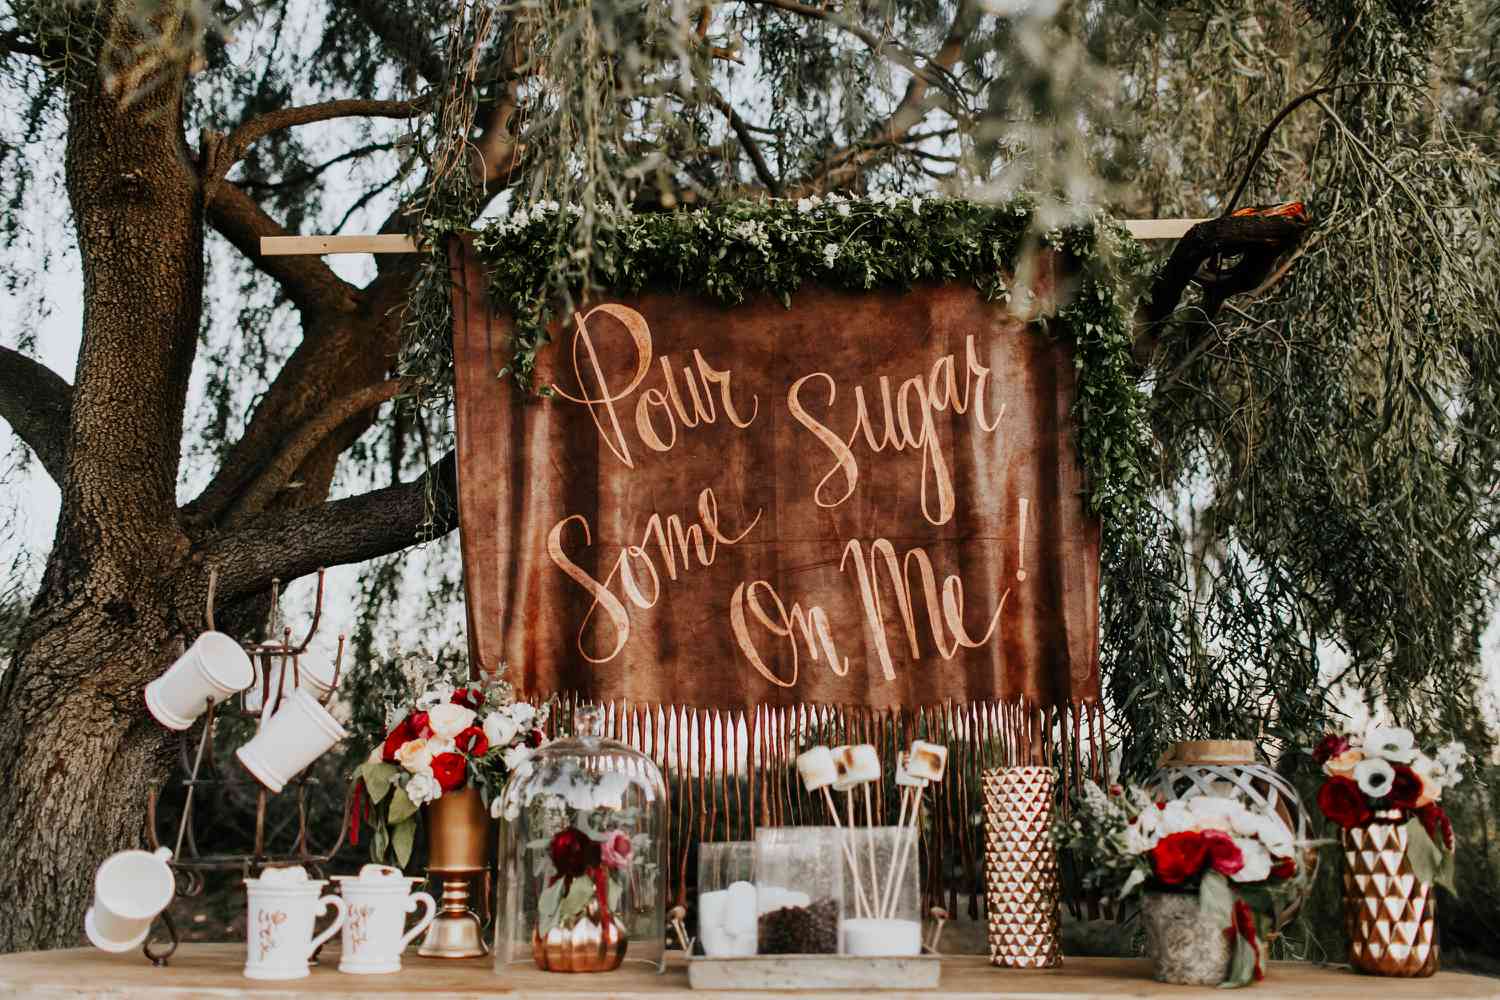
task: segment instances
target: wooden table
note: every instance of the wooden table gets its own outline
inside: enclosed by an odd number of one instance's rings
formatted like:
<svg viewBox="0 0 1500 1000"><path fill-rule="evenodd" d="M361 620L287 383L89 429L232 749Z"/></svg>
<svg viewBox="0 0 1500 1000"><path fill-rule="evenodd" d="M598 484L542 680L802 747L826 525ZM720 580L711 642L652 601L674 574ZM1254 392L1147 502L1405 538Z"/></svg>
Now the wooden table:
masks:
<svg viewBox="0 0 1500 1000"><path fill-rule="evenodd" d="M663 996L709 996L689 990L684 962L673 959L664 975L629 965L614 973L598 975L545 974L518 964L502 976L495 974L489 960L449 961L422 959L409 952L402 973L379 976L344 975L336 971L336 954L326 956L307 979L287 982L256 982L242 977L244 944L184 944L167 968L155 969L138 953L112 956L90 948L0 956L0 996L26 998L85 997L115 1000L250 997L259 1000L310 996L344 998L408 996L441 1000L468 1000L494 996L525 1000L547 998L586 1000L655 1000ZM1212 988L1176 987L1153 983L1145 959L1068 958L1060 970L1029 972L994 969L981 956L945 958L940 989L934 994L879 993L881 999L908 996L1014 1000L1114 1000L1160 996L1169 1000L1226 1000L1226 993ZM1266 981L1251 988L1244 1000L1307 998L1324 1000L1500 1000L1500 980L1447 972L1428 979L1373 979L1343 969L1300 963L1273 963ZM747 1000L768 995L850 997L850 993L790 992L721 994Z"/></svg>

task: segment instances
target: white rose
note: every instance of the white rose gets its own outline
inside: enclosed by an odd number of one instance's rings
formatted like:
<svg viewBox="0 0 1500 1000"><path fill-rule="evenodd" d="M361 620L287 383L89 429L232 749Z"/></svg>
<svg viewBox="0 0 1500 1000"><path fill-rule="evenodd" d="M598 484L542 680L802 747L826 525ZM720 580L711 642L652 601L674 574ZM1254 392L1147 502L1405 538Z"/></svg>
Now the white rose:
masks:
<svg viewBox="0 0 1500 1000"><path fill-rule="evenodd" d="M524 774L529 772L531 767L531 759L534 753L532 749L523 745L518 745L505 750L503 757L505 765L511 774Z"/></svg>
<svg viewBox="0 0 1500 1000"><path fill-rule="evenodd" d="M449 741L474 724L474 709L450 703L443 705L434 705L427 713L427 723L435 734Z"/></svg>
<svg viewBox="0 0 1500 1000"><path fill-rule="evenodd" d="M419 806L441 797L442 789L438 781L428 772L414 774L408 781L405 786L406 793L413 803Z"/></svg>
<svg viewBox="0 0 1500 1000"><path fill-rule="evenodd" d="M1359 763L1353 771L1353 776L1363 793L1373 799L1382 799L1388 795L1394 776L1393 767L1388 761L1379 757L1369 757Z"/></svg>
<svg viewBox="0 0 1500 1000"><path fill-rule="evenodd" d="M1173 800L1166 803L1165 807L1161 809L1162 828L1165 834L1184 832L1197 828L1197 818L1188 808L1185 802L1178 800Z"/></svg>
<svg viewBox="0 0 1500 1000"><path fill-rule="evenodd" d="M1271 855L1257 840L1235 836L1234 842L1241 852L1244 860L1244 866L1230 878L1237 882L1258 882L1269 878L1272 865Z"/></svg>
<svg viewBox="0 0 1500 1000"><path fill-rule="evenodd" d="M490 713L484 720L484 732L491 747L500 748L505 748L513 741L519 732L519 728L507 709Z"/></svg>
<svg viewBox="0 0 1500 1000"><path fill-rule="evenodd" d="M528 729L532 727L537 716L537 711L534 706L526 702L516 702L509 708L510 716L519 729Z"/></svg>
<svg viewBox="0 0 1500 1000"><path fill-rule="evenodd" d="M1402 728L1373 726L1365 732L1363 740L1363 750L1366 755L1401 763L1409 763L1414 757L1416 753L1413 734L1408 730Z"/></svg>
<svg viewBox="0 0 1500 1000"><path fill-rule="evenodd" d="M429 771L433 755L433 750L428 741L424 739L409 740L400 746L395 753L396 760L409 772L416 774Z"/></svg>
<svg viewBox="0 0 1500 1000"><path fill-rule="evenodd" d="M1231 799L1208 795L1200 795L1186 801L1188 808L1195 818L1200 829L1214 829L1233 833L1237 820L1246 812L1238 803Z"/></svg>

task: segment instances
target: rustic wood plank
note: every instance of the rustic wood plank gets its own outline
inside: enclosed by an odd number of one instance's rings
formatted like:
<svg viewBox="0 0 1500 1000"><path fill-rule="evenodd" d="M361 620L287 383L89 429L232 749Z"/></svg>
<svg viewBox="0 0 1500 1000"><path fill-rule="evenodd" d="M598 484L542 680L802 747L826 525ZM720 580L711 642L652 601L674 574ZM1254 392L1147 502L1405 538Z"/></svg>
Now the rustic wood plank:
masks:
<svg viewBox="0 0 1500 1000"><path fill-rule="evenodd" d="M107 998L111 1000L179 1000L208 997L288 1000L313 996L351 1000L368 997L420 996L425 1000L465 1000L502 994L511 1000L606 1000L656 1000L662 996L702 997L690 991L685 961L674 956L664 976L637 964L606 975L572 975L537 972L529 963L514 965L497 975L489 958L470 960L422 959L408 951L401 973L357 977L336 972L337 951L328 948L308 978L284 982L253 981L243 978L244 943L184 944L166 968L154 969L138 952L110 955L90 949L0 955L0 995L17 998ZM1150 979L1148 962L1134 959L1066 958L1061 969L1031 972L996 969L981 956L945 957L938 991L881 990L878 998L939 997L961 1000L1105 1000L1165 996L1173 1000L1224 1000L1225 994L1215 988L1160 987ZM1278 961L1249 995L1256 1000L1289 1000L1308 997L1331 1000L1500 1000L1500 979L1442 972L1429 979L1371 978L1344 969ZM850 998L855 993L797 990L796 997ZM793 995L744 991L713 994L744 999Z"/></svg>
<svg viewBox="0 0 1500 1000"><path fill-rule="evenodd" d="M356 234L261 237L261 254L268 256L343 254L357 253L405 253L416 252L418 248L411 236L396 234ZM1190 227L1205 219L1149 219L1145 220L1126 220L1123 224L1135 239L1145 240L1176 239L1184 235Z"/></svg>

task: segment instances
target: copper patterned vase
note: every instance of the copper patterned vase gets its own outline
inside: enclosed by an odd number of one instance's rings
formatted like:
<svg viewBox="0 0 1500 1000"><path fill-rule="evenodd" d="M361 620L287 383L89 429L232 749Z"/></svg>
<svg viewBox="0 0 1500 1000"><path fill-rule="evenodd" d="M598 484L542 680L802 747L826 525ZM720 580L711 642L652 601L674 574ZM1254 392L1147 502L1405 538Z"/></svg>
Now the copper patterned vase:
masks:
<svg viewBox="0 0 1500 1000"><path fill-rule="evenodd" d="M532 954L536 967L544 971L586 973L612 971L620 966L625 956L628 942L624 928L611 915L602 918L597 901L592 901L578 918L568 925L555 926L543 936L535 930L532 936Z"/></svg>
<svg viewBox="0 0 1500 1000"><path fill-rule="evenodd" d="M1050 831L1057 777L1051 767L1023 766L987 770L980 774L985 804L985 885L988 940L991 964L1009 968L1051 968L1061 965L1058 863Z"/></svg>
<svg viewBox="0 0 1500 1000"><path fill-rule="evenodd" d="M1343 873L1345 926L1350 945L1350 963L1359 971L1376 975L1404 977L1427 977L1437 971L1439 950L1435 922L1436 897L1431 884L1417 879L1407 857L1407 832L1398 811L1379 811L1369 825L1343 830L1341 835L1345 864Z"/></svg>

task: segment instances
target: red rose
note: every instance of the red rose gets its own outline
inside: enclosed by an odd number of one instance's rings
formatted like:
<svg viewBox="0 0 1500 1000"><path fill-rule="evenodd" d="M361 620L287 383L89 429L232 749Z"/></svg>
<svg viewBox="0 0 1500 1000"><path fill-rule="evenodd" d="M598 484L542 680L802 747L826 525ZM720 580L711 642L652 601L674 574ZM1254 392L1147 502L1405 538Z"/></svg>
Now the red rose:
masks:
<svg viewBox="0 0 1500 1000"><path fill-rule="evenodd" d="M427 738L433 735L429 722L428 711L419 711L411 714L409 720L415 734L414 738Z"/></svg>
<svg viewBox="0 0 1500 1000"><path fill-rule="evenodd" d="M1291 858L1276 858L1270 872L1271 878L1284 880L1294 878L1297 869L1295 860Z"/></svg>
<svg viewBox="0 0 1500 1000"><path fill-rule="evenodd" d="M1153 869L1157 879L1167 885L1178 885L1201 873L1209 857L1209 845L1201 832L1187 831L1167 835L1150 852Z"/></svg>
<svg viewBox="0 0 1500 1000"><path fill-rule="evenodd" d="M1432 839L1450 852L1454 848L1454 836L1451 822L1441 807L1435 802L1419 808L1416 813L1424 828Z"/></svg>
<svg viewBox="0 0 1500 1000"><path fill-rule="evenodd" d="M390 731L384 742L382 754L382 760L387 763L392 763L396 761L395 753L404 744L417 737L412 724L412 716L409 716Z"/></svg>
<svg viewBox="0 0 1500 1000"><path fill-rule="evenodd" d="M1372 817L1371 808L1355 780L1343 776L1331 776L1320 789L1317 798L1319 807L1327 818L1345 829L1368 823Z"/></svg>
<svg viewBox="0 0 1500 1000"><path fill-rule="evenodd" d="M525 740L525 744L528 748L535 749L541 746L545 740L545 734L538 728L533 728L527 736Z"/></svg>
<svg viewBox="0 0 1500 1000"><path fill-rule="evenodd" d="M478 757L486 753L489 748L489 742L483 730L476 726L469 726L458 733L455 739L455 744L458 749L471 756Z"/></svg>
<svg viewBox="0 0 1500 1000"><path fill-rule="evenodd" d="M1330 759L1339 755L1350 749L1350 742L1346 736L1335 734L1324 737L1314 749L1312 755L1315 761L1320 764L1326 763Z"/></svg>
<svg viewBox="0 0 1500 1000"><path fill-rule="evenodd" d="M1220 830L1204 830L1202 836L1208 849L1209 863L1214 870L1226 876L1232 876L1244 867L1244 859L1242 851L1234 842L1230 835Z"/></svg>
<svg viewBox="0 0 1500 1000"><path fill-rule="evenodd" d="M431 761L431 772L445 793L459 789L464 785L466 773L466 762L461 755L451 752L434 755Z"/></svg>
<svg viewBox="0 0 1500 1000"><path fill-rule="evenodd" d="M1418 799L1422 796L1423 788L1422 781L1409 766L1397 763L1392 765L1394 772L1388 795L1387 804L1390 808L1412 810L1416 808Z"/></svg>
<svg viewBox="0 0 1500 1000"><path fill-rule="evenodd" d="M479 710L484 700L484 696L480 688L458 688L452 696L451 702L475 711Z"/></svg>
<svg viewBox="0 0 1500 1000"><path fill-rule="evenodd" d="M587 870L600 864L601 856L599 844L575 828L570 827L558 833L549 844L549 855L559 875L566 878L582 877Z"/></svg>

